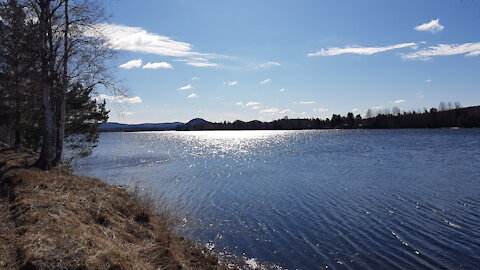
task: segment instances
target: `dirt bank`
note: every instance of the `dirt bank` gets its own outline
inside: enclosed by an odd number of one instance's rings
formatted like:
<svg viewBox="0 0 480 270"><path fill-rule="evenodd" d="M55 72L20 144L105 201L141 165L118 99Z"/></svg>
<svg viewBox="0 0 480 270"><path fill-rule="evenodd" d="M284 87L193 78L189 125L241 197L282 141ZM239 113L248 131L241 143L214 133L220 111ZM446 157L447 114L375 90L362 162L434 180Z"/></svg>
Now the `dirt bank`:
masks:
<svg viewBox="0 0 480 270"><path fill-rule="evenodd" d="M63 171L60 167L46 172L31 167L35 159L31 154L0 147L0 269L146 269L229 269L224 266L220 266L216 257L174 233L170 224L165 217L154 213L149 207L135 199L121 188L107 184L97 179L76 176Z"/></svg>

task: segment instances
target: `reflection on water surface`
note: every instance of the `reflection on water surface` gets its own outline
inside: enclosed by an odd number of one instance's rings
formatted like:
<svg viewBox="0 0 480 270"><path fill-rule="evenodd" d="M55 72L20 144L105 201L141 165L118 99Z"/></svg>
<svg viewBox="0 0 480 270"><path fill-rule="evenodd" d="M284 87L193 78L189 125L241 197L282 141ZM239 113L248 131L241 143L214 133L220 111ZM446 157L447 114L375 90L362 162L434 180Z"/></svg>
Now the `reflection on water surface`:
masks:
<svg viewBox="0 0 480 270"><path fill-rule="evenodd" d="M291 269L317 269L321 268L356 269L400 268L453 269L471 269L480 266L480 182L480 130L327 130L323 131L230 131L174 132L102 133L100 144L92 156L79 162L77 172L98 177L116 184L140 183L164 194L187 214L187 221L194 221L189 233L211 247L262 261L269 261Z"/></svg>

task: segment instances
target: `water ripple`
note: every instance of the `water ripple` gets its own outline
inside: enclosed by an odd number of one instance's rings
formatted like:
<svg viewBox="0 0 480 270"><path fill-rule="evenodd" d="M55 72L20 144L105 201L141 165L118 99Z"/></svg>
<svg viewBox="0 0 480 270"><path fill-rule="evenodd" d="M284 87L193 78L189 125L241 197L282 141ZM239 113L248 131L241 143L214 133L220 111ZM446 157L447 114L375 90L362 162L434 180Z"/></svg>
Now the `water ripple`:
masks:
<svg viewBox="0 0 480 270"><path fill-rule="evenodd" d="M230 254L237 254L248 266L260 265L264 262L276 263L270 268L312 269L476 269L480 264L480 226L480 130L332 130L328 131L242 131L103 133L93 155L77 163L77 173L98 177L116 184L127 184L135 182L160 191L183 211L188 212L188 220L195 224L187 232L214 249Z"/></svg>

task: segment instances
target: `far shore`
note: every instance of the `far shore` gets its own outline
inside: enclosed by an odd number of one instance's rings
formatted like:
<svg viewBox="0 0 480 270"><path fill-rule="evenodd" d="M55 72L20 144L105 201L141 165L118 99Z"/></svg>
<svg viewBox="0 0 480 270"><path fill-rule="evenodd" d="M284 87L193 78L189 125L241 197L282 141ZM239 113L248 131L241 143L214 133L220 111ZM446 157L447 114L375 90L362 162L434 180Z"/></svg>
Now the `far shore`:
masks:
<svg viewBox="0 0 480 270"><path fill-rule="evenodd" d="M268 122L264 122L256 120L246 122L239 120L232 122L225 121L216 123L199 118L193 119L186 123L177 122L163 123L125 124L110 122L100 124L98 130L101 132L125 132L148 131L165 131L169 130L186 131L227 130L308 130L343 129L409 129L462 128L480 128L480 106L463 107L440 110L432 107L430 110L405 112L402 113L398 110L391 111L387 110L372 116L368 115L364 118L359 114L348 113L347 116L333 114L331 118L319 119L321 118L297 118L293 119L286 117Z"/></svg>

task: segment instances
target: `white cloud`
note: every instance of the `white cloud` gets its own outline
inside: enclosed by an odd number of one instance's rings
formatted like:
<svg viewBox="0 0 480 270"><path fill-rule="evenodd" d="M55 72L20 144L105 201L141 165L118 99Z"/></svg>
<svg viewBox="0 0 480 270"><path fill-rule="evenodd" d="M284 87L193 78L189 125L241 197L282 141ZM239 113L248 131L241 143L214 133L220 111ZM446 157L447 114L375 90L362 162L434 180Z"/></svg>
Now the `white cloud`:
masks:
<svg viewBox="0 0 480 270"><path fill-rule="evenodd" d="M94 99L99 100L106 100L111 101L117 103L141 103L142 101L142 99L138 96L133 97L129 97L121 95L117 96L111 96L104 94L100 94L99 96Z"/></svg>
<svg viewBox="0 0 480 270"><path fill-rule="evenodd" d="M136 97L132 97L130 98L126 97L119 99L118 103L141 103L142 101L142 99L138 96L134 96Z"/></svg>
<svg viewBox="0 0 480 270"><path fill-rule="evenodd" d="M233 86L237 85L239 82L237 81L232 81L228 82L225 82L223 83L224 85Z"/></svg>
<svg viewBox="0 0 480 270"><path fill-rule="evenodd" d="M478 51L474 51L466 55L469 56L480 56L480 50Z"/></svg>
<svg viewBox="0 0 480 270"><path fill-rule="evenodd" d="M196 61L189 61L185 64L196 67L215 67L219 65L217 63L207 62L209 61L204 62Z"/></svg>
<svg viewBox="0 0 480 270"><path fill-rule="evenodd" d="M285 88L281 88L279 91L279 92L283 92L287 90Z"/></svg>
<svg viewBox="0 0 480 270"><path fill-rule="evenodd" d="M418 92L417 94L416 92L416 97L420 99L425 97L424 96L423 94Z"/></svg>
<svg viewBox="0 0 480 270"><path fill-rule="evenodd" d="M403 99L397 99L399 100L395 100L391 103L397 104L404 103L407 101Z"/></svg>
<svg viewBox="0 0 480 270"><path fill-rule="evenodd" d="M429 83L433 81L431 79L427 79L427 80L425 81Z"/></svg>
<svg viewBox="0 0 480 270"><path fill-rule="evenodd" d="M315 101L297 101L299 102L294 102L295 104L306 105L314 104L317 102Z"/></svg>
<svg viewBox="0 0 480 270"><path fill-rule="evenodd" d="M417 45L416 43L403 43L399 44L381 47L357 47L335 48L337 47L326 49L322 49L314 53L310 53L307 55L311 57L314 56L333 56L343 54L351 54L370 55L382 52L398 49L409 47L413 47Z"/></svg>
<svg viewBox="0 0 480 270"><path fill-rule="evenodd" d="M329 111L329 109L323 108L314 108L313 111L319 113L325 113Z"/></svg>
<svg viewBox="0 0 480 270"><path fill-rule="evenodd" d="M249 108L253 110L256 110L261 109L261 102L251 101L246 103L241 102L237 102L235 105L245 108Z"/></svg>
<svg viewBox="0 0 480 270"><path fill-rule="evenodd" d="M271 82L271 79L267 78L269 79L266 79L260 82L259 84L265 84Z"/></svg>
<svg viewBox="0 0 480 270"><path fill-rule="evenodd" d="M441 31L445 28L439 23L439 19L438 18L435 20L432 19L430 22L426 23L420 25L415 27L414 29L418 31L428 31L434 33L436 33Z"/></svg>
<svg viewBox="0 0 480 270"><path fill-rule="evenodd" d="M193 93L188 96L186 97L189 99L198 98L198 95L194 93Z"/></svg>
<svg viewBox="0 0 480 270"><path fill-rule="evenodd" d="M377 107L373 107L370 109L375 110L379 110L385 108L382 106L375 106Z"/></svg>
<svg viewBox="0 0 480 270"><path fill-rule="evenodd" d="M350 111L352 112L356 112L360 110L357 108L355 108Z"/></svg>
<svg viewBox="0 0 480 270"><path fill-rule="evenodd" d="M278 62L267 62L260 65L261 68L267 68L276 66L280 66L282 64Z"/></svg>
<svg viewBox="0 0 480 270"><path fill-rule="evenodd" d="M253 101L251 101L247 103L244 105L248 107L257 106L261 104L261 103Z"/></svg>
<svg viewBox="0 0 480 270"><path fill-rule="evenodd" d="M137 68L141 67L142 63L142 60L140 59L136 59L127 62L119 66L120 68L124 69L128 69Z"/></svg>
<svg viewBox="0 0 480 270"><path fill-rule="evenodd" d="M172 68L172 65L166 62L160 62L150 63L150 62L146 64L141 68L146 69L159 69L161 68L168 69Z"/></svg>
<svg viewBox="0 0 480 270"><path fill-rule="evenodd" d="M135 112L121 112L122 115L126 116L135 115Z"/></svg>
<svg viewBox="0 0 480 270"><path fill-rule="evenodd" d="M98 37L104 39L111 48L118 50L122 50L155 54L160 55L182 57L187 56L202 55L199 53L192 51L192 45L188 43L176 41L168 37L150 32L140 27L132 27L107 23L95 25L98 31L99 32L87 31L86 35Z"/></svg>
<svg viewBox="0 0 480 270"><path fill-rule="evenodd" d="M178 88L178 90L182 91L189 90L193 89L193 86L191 84L187 84L189 85L186 85L182 87Z"/></svg>
<svg viewBox="0 0 480 270"><path fill-rule="evenodd" d="M278 112L280 114L285 114L291 112L291 110L289 109L285 109Z"/></svg>
<svg viewBox="0 0 480 270"><path fill-rule="evenodd" d="M196 77L192 77L191 80L199 80L201 78Z"/></svg>
<svg viewBox="0 0 480 270"><path fill-rule="evenodd" d="M431 46L425 49L402 55L402 59L412 59L429 60L435 56L446 56L463 54L467 56L480 56L480 42L475 43L453 44L440 44L436 46Z"/></svg>
<svg viewBox="0 0 480 270"><path fill-rule="evenodd" d="M259 112L262 114L275 114L281 111L277 108L266 108L268 109L264 109Z"/></svg>

